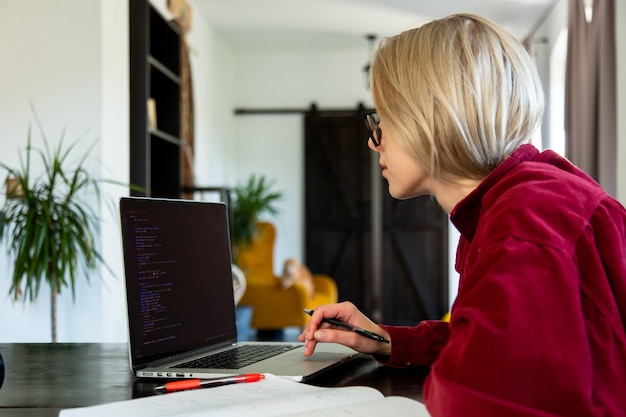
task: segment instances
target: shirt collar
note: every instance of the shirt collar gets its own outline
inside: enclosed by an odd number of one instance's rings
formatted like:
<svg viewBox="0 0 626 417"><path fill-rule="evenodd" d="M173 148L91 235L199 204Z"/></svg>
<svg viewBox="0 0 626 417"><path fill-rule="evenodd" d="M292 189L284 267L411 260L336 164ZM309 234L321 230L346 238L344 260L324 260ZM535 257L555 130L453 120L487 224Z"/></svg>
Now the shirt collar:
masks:
<svg viewBox="0 0 626 417"><path fill-rule="evenodd" d="M482 207L482 200L485 194L498 182L512 170L523 162L533 160L540 152L531 144L524 144L515 151L482 180L478 187L469 194L455 206L450 215L450 220L465 238L471 241L476 230Z"/></svg>

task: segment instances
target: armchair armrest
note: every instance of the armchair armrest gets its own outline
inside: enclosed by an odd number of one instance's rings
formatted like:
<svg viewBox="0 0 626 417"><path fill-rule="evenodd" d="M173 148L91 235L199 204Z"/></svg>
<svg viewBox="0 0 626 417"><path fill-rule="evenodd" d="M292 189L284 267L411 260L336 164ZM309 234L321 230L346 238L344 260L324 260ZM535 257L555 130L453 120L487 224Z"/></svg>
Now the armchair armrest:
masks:
<svg viewBox="0 0 626 417"><path fill-rule="evenodd" d="M328 299L327 303L337 302L338 298L338 291L336 283L330 276L322 274L314 274L313 277L315 291L315 295L314 299L319 298Z"/></svg>

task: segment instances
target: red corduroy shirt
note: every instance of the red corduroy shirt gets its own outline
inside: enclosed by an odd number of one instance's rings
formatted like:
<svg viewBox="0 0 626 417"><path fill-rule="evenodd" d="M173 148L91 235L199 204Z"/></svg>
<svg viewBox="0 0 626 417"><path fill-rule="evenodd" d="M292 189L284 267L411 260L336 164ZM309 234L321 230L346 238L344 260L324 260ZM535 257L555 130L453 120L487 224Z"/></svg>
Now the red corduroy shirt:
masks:
<svg viewBox="0 0 626 417"><path fill-rule="evenodd" d="M626 211L588 176L552 151L540 152L531 145L523 145L498 167L469 195L454 208L450 218L461 233L455 266L460 275L458 293L451 311L451 322L424 321L413 327L384 326L392 337L391 357L377 357L379 361L392 366L431 365L431 371L424 385L424 402L432 416L486 417L545 416L626 416Z"/></svg>

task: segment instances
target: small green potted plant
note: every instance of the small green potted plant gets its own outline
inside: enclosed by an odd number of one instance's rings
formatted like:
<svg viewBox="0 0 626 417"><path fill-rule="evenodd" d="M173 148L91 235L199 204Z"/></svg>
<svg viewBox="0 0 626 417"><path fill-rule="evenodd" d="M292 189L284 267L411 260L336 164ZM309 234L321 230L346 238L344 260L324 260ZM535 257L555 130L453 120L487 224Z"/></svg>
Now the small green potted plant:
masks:
<svg viewBox="0 0 626 417"><path fill-rule="evenodd" d="M37 298L41 285L48 284L51 290L51 342L57 342L56 325L56 301L63 288L69 287L75 298L75 285L80 272L93 270L102 259L95 242L94 236L98 228L98 218L95 212L81 197L85 196L101 198L99 184L107 181L93 178L84 165L93 146L77 161L70 160L70 155L77 142L65 148L63 144L64 132L56 146L51 146L46 139L40 122L35 114L37 126L44 140L44 150L31 145L31 126L28 130L27 143L24 154L20 154L20 168L13 168L0 161L0 167L6 171L6 198L0 215L0 240L5 244L7 253L13 264L13 271L9 293L16 300L33 301ZM31 172L32 159L39 159L43 167L42 173L34 176ZM85 272L84 277L88 280L90 274Z"/></svg>
<svg viewBox="0 0 626 417"><path fill-rule="evenodd" d="M261 215L266 214L274 216L279 213L276 204L282 197L282 192L271 190L275 182L267 180L265 176L252 174L244 184L239 184L233 189L232 216L233 222L232 233L233 259L237 259L238 248L242 247L251 243L257 232L257 223Z"/></svg>

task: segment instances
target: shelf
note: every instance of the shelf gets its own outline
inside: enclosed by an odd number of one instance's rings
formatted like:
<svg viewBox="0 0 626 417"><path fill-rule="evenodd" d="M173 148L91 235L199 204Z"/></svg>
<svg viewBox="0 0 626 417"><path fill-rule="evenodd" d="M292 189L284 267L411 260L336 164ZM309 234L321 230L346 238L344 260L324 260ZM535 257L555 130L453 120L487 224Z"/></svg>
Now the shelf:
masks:
<svg viewBox="0 0 626 417"><path fill-rule="evenodd" d="M130 182L147 190L144 194L131 190L131 194L152 197L177 198L181 196L182 147L181 132L181 46L178 28L163 17L148 0L130 0L129 4L130 74Z"/></svg>
<svg viewBox="0 0 626 417"><path fill-rule="evenodd" d="M178 144L170 142L169 140L164 140L159 136L151 135L150 145L151 149L150 172L151 181L150 194L151 197L158 197L175 198L179 196L180 192L180 168L181 148Z"/></svg>
<svg viewBox="0 0 626 417"><path fill-rule="evenodd" d="M150 4L149 19L149 26L150 30L149 43L149 55L166 67L178 77L180 74L180 36L176 28L167 21Z"/></svg>
<svg viewBox="0 0 626 417"><path fill-rule="evenodd" d="M179 137L180 133L180 84L175 82L153 66L150 66L149 72L150 80L150 98L154 99L156 110L156 128L172 136Z"/></svg>
<svg viewBox="0 0 626 417"><path fill-rule="evenodd" d="M182 140L178 137L171 135L166 132L156 129L150 129L149 131L150 135L164 140L174 145L178 145L178 146L182 145Z"/></svg>
<svg viewBox="0 0 626 417"><path fill-rule="evenodd" d="M159 61L155 58L150 56L148 59L149 64L169 78L174 82L178 84L180 84L180 77L169 69Z"/></svg>

